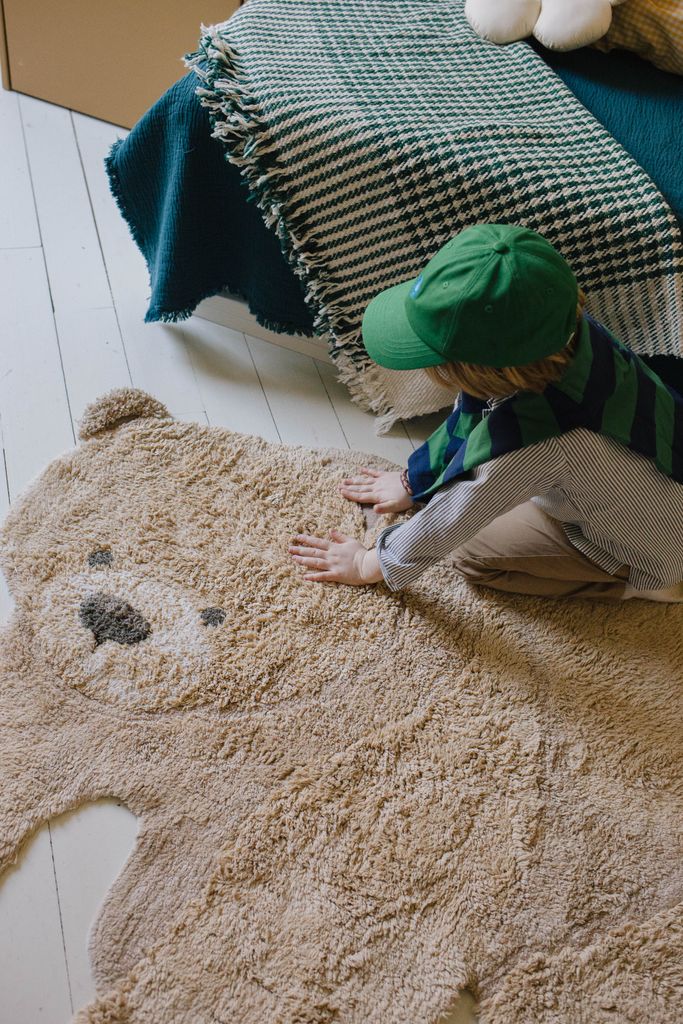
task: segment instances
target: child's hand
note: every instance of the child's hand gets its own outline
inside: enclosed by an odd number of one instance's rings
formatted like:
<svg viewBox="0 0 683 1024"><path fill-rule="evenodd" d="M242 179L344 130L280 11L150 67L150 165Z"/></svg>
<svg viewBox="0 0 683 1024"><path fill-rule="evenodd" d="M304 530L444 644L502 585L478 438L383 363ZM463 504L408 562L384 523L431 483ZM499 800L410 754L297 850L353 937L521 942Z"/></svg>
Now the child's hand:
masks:
<svg viewBox="0 0 683 1024"><path fill-rule="evenodd" d="M343 480L339 488L340 492L344 498L358 503L372 505L374 512L380 514L385 513L400 512L413 506L413 500L402 484L400 472L385 472L363 467L358 472L364 475Z"/></svg>
<svg viewBox="0 0 683 1024"><path fill-rule="evenodd" d="M294 542L288 549L294 560L310 570L303 575L304 580L314 582L343 583L351 585L364 585L381 581L383 577L375 550L366 548L356 540L333 529L330 533L330 540L309 535L298 535L293 538Z"/></svg>

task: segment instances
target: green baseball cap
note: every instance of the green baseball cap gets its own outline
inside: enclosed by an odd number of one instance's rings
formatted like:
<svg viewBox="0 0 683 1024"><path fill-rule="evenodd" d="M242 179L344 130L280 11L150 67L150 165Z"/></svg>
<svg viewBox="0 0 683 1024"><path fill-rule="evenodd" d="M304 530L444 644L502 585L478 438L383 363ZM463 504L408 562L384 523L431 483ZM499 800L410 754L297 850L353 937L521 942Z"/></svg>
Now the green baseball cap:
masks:
<svg viewBox="0 0 683 1024"><path fill-rule="evenodd" d="M362 323L363 342L369 355L377 363L390 369L412 369L459 361L495 367L529 364L564 348L575 331L578 285L569 265L544 237L525 227L503 224L477 224L464 229L437 252L418 277L380 292L367 306Z"/></svg>

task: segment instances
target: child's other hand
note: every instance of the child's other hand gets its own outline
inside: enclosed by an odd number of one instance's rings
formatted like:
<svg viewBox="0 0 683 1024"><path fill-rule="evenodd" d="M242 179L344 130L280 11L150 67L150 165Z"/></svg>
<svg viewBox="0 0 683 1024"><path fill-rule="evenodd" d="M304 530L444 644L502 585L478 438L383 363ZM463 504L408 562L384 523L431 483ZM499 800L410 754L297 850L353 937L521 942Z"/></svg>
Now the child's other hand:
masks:
<svg viewBox="0 0 683 1024"><path fill-rule="evenodd" d="M353 538L345 535L333 529L330 533L330 540L310 535L296 535L288 549L294 560L307 569L303 580L314 582L341 583L356 586L379 582L383 577L375 549L366 548Z"/></svg>
<svg viewBox="0 0 683 1024"><path fill-rule="evenodd" d="M401 482L401 473L380 471L363 466L359 471L360 476L343 480L339 488L340 492L345 499L361 504L372 505L374 513L383 514L402 511L412 507L413 501Z"/></svg>

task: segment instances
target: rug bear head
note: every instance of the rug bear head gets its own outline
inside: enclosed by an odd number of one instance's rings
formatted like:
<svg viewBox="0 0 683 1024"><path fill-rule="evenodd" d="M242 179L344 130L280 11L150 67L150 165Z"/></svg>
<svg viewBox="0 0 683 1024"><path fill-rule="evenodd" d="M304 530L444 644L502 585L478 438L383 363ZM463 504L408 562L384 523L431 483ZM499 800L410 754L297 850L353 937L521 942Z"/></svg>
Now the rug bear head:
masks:
<svg viewBox="0 0 683 1024"><path fill-rule="evenodd" d="M88 443L49 467L38 484L11 513L6 526L3 562L11 588L34 638L34 653L64 682L96 700L146 711L206 705L222 709L292 698L296 685L289 670L296 655L297 638L306 633L307 658L311 656L310 633L329 628L327 595L317 586L298 586L286 545L295 532L337 526L363 534L363 517L335 494L339 470L323 453L317 479L311 480L296 451L280 452L274 465L265 442L173 421L159 402L131 389L121 389L87 409L79 434ZM348 623L359 613L350 590L345 611Z"/></svg>

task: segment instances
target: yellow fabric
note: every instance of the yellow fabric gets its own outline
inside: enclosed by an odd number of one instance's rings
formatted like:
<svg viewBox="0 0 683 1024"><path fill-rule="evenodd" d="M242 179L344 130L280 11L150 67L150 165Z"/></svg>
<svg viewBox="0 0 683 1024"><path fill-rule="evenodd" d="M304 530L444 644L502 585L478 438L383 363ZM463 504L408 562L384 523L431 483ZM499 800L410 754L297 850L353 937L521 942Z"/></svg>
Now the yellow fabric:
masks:
<svg viewBox="0 0 683 1024"><path fill-rule="evenodd" d="M634 51L661 69L683 75L683 3L679 0L628 0L614 8L612 24L606 35L593 45L597 48L606 51L616 48Z"/></svg>

